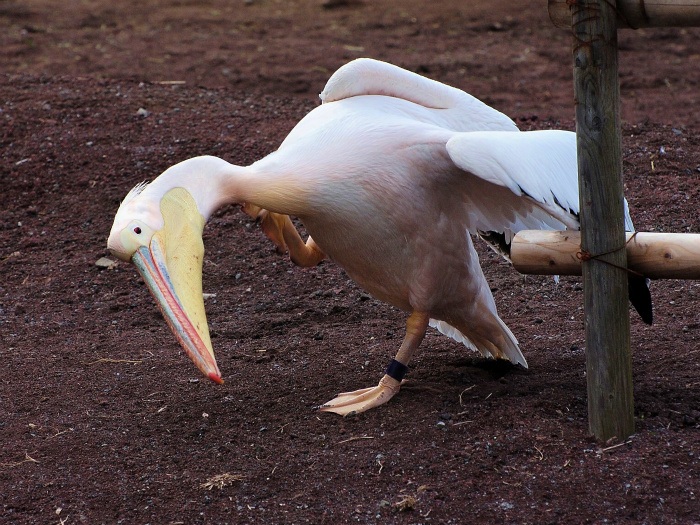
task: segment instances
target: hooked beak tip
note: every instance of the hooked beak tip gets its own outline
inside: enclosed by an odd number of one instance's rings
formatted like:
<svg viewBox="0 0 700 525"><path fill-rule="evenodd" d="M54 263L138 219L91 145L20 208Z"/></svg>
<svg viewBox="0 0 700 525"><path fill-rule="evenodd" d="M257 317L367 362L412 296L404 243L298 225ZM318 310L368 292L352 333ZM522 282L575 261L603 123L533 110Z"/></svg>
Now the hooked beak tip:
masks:
<svg viewBox="0 0 700 525"><path fill-rule="evenodd" d="M224 382L220 375L218 373L214 372L210 372L208 375L209 379L218 384L223 384Z"/></svg>

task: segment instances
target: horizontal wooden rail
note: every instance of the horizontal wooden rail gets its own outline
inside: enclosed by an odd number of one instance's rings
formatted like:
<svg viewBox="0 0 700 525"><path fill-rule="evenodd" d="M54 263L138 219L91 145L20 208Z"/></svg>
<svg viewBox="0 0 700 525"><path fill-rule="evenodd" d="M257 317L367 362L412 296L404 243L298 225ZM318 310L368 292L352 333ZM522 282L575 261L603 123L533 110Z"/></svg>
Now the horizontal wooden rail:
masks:
<svg viewBox="0 0 700 525"><path fill-rule="evenodd" d="M664 27L700 27L700 0L617 0L617 28ZM552 21L556 26L565 29L571 30L572 22L570 7L570 0L549 0L548 4L549 14ZM611 0L614 5L616 0Z"/></svg>
<svg viewBox="0 0 700 525"><path fill-rule="evenodd" d="M628 268L649 278L680 279L700 279L700 234L640 232L634 234L628 233L626 246ZM571 231L524 230L520 232L514 237L511 247L511 259L515 269L524 274L559 275L581 275L581 260L594 254L582 254L580 244L580 231Z"/></svg>

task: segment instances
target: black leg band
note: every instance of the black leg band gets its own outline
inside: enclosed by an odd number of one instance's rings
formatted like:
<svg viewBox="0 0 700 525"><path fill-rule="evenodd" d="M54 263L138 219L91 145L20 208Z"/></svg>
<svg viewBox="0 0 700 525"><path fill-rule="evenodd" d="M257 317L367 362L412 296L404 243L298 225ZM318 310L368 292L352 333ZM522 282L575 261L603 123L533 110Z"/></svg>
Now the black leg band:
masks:
<svg viewBox="0 0 700 525"><path fill-rule="evenodd" d="M409 367L393 358L386 370L386 374L396 380L401 382L408 370Z"/></svg>

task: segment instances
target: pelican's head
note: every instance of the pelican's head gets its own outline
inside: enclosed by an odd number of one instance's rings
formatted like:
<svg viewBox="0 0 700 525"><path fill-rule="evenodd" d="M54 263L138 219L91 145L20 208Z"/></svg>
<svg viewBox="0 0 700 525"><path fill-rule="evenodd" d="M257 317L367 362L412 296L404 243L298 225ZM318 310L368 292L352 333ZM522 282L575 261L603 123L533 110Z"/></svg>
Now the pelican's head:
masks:
<svg viewBox="0 0 700 525"><path fill-rule="evenodd" d="M108 241L108 247L113 254L120 259L134 264L146 283L176 337L195 364L204 374L217 383L223 382L215 360L208 329L202 292L202 269L204 250L202 238L202 231L206 220L190 190L177 184L177 177L166 177L167 171L150 185L140 184L129 192L117 212Z"/></svg>

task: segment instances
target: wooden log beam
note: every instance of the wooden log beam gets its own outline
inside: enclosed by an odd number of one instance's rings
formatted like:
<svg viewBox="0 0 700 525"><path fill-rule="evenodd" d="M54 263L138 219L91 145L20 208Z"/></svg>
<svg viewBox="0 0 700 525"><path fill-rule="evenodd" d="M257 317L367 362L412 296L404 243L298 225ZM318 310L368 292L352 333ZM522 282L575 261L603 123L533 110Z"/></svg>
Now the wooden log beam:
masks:
<svg viewBox="0 0 700 525"><path fill-rule="evenodd" d="M626 252L628 269L651 279L689 279L700 280L700 234L638 232L634 234L627 233ZM525 230L520 232L514 237L511 247L511 260L516 270L524 274L551 275L581 275L581 260L585 258L580 245L580 231L570 231Z"/></svg>
<svg viewBox="0 0 700 525"><path fill-rule="evenodd" d="M619 105L620 101L618 75L617 37L615 3L610 0L578 0L572 5L571 18L573 49L575 100L581 233L581 246L588 253L601 255L599 259L584 261L581 266L584 298L589 431L598 439L604 441L614 438L622 440L634 433L634 416L630 344L630 322L628 312L628 285L625 240Z"/></svg>
<svg viewBox="0 0 700 525"><path fill-rule="evenodd" d="M616 24L618 28L631 28L636 29L646 27L700 27L700 0L617 0ZM550 18L556 26L567 30L571 28L571 10L572 4L570 0L548 0L548 7ZM615 6L615 0L609 1Z"/></svg>

